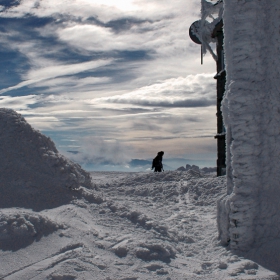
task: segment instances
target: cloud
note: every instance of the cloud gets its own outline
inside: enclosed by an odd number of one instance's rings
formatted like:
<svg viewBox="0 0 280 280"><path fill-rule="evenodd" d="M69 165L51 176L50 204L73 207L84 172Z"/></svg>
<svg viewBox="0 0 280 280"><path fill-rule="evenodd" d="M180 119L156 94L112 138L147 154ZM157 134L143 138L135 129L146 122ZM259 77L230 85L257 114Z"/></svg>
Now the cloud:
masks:
<svg viewBox="0 0 280 280"><path fill-rule="evenodd" d="M127 24L118 24L118 32L116 32L116 28L112 28L111 23L102 25L83 23L70 22L68 26L61 26L56 32L60 40L66 42L70 45L80 49L85 49L89 51L105 51L128 50L148 50L160 53L166 53L165 48L174 48L179 41L180 40L175 40L175 36L166 32L171 28L172 20L170 19L162 19L157 21L147 20L138 20L134 18L130 19L122 18L117 22L127 22Z"/></svg>
<svg viewBox="0 0 280 280"><path fill-rule="evenodd" d="M67 145L60 140L65 138L75 140L79 147L86 146L85 151L77 147L79 160L85 162L110 161L114 150L119 151L115 157L119 163L127 160L122 154L126 153L134 157L154 154L154 150L158 150L159 145L175 154L202 150L210 140L206 137L215 133L216 126L215 91L215 82L213 78L215 70L215 63L209 55L204 58L204 65L200 66L200 48L191 42L188 36L188 29L191 23L200 17L200 1L134 0L121 1L105 0L42 0L23 0L14 5L6 5L12 1L5 1L5 7L1 9L0 58L5 58L0 74L3 78L0 105L18 110L36 129L40 129L55 140L61 150L66 151L72 145ZM84 143L81 138L89 139ZM192 137L198 137L194 142Z"/></svg>
<svg viewBox="0 0 280 280"><path fill-rule="evenodd" d="M93 100L92 103L101 102L127 104L146 106L171 107L203 107L212 106L216 103L215 94L215 83L213 78L214 74L199 74L195 75L190 75L184 78L183 77L168 79L164 81L129 92L121 95L117 95L110 97L106 97Z"/></svg>
<svg viewBox="0 0 280 280"><path fill-rule="evenodd" d="M135 120L131 125L130 129L134 131L140 130L141 131L160 131L161 129L162 128L158 125L154 123L149 122L142 120Z"/></svg>
<svg viewBox="0 0 280 280"><path fill-rule="evenodd" d="M84 19L98 14L102 21L108 21L119 17L123 14L143 16L149 17L154 16L160 16L170 14L170 11L184 12L188 10L193 11L197 8L199 15L199 9L200 3L189 1L190 2L181 1L177 1L175 6L174 2L166 1L150 0L149 2L141 0L128 0L124 1L102 0L97 0L93 1L89 0L73 0L69 1L65 0L46 0L42 1L32 0L22 0L16 5L8 5L3 3L4 7L9 8L4 10L4 16L9 17L17 17L29 15L34 15L44 17L54 15L58 16L61 15L70 15Z"/></svg>
<svg viewBox="0 0 280 280"><path fill-rule="evenodd" d="M72 77L53 78L53 79L44 80L40 82L40 87L46 87L50 88L50 90L55 87L62 86L70 86L76 88L92 87L94 85L101 83L110 82L110 78L106 77L90 77L82 78L74 77L70 76Z"/></svg>
<svg viewBox="0 0 280 280"><path fill-rule="evenodd" d="M24 110L29 108L29 106L35 104L39 102L40 99L41 98L35 95L30 95L28 96L20 96L16 97L4 96L0 96L0 107L5 108L11 108L15 110Z"/></svg>
<svg viewBox="0 0 280 280"><path fill-rule="evenodd" d="M92 165L109 164L125 164L131 160L131 155L132 147L128 145L124 144L119 141L110 139L108 140L101 137L96 137L92 136L90 137L86 137L75 142L80 146L75 145L74 148L72 143L68 147L67 155L73 160L83 165L87 165L94 164Z"/></svg>
<svg viewBox="0 0 280 280"><path fill-rule="evenodd" d="M84 60L81 64L91 63L93 61L104 60L105 56L115 62L105 69L102 75L111 79L111 83L106 88L115 86L132 89L136 86L144 86L157 79L166 79L172 77L178 77L182 72L182 66L189 73L198 71L199 62L191 64L189 59L195 48L186 35L186 30L195 16L195 12L186 16L186 10L191 11L200 6L195 2L176 1L176 5L172 4L167 1L161 2L153 0L148 3L144 1L97 1L81 0L65 1L45 0L40 2L33 0L22 0L19 5L10 8L0 15L4 18L10 16L11 20L2 25L7 29L4 35L6 47L17 50L28 59L28 71L21 71L22 82L5 88L2 93L27 87L34 86L41 87L39 75L46 76L42 79L52 79L66 74L56 74L52 77L49 72L56 72L72 66L76 68L79 63L68 63L72 61ZM57 87L57 91L49 89L53 93L60 93L64 90L71 91L69 86ZM79 88L79 92L91 92L86 88ZM78 70L70 75L80 75L86 71L79 72ZM196 54L199 60L199 47ZM137 55L141 58L136 63ZM96 70L94 75L98 75Z"/></svg>
<svg viewBox="0 0 280 280"><path fill-rule="evenodd" d="M189 75L191 76L168 79L146 87L140 88L134 91L107 97L88 99L81 98L80 94L72 95L67 94L53 95L42 95L26 97L2 97L12 106L17 102L22 102L15 108L25 115L30 122L38 129L46 131L52 130L62 133L75 133L79 135L92 134L107 138L130 142L140 141L148 137L157 137L160 133L167 139L179 138L204 137L215 134L216 125L215 106L211 105L215 103L215 82L212 74ZM63 77L45 81L45 86L50 86L53 82L59 86L69 82L68 77ZM72 87L78 87L90 81L88 77L88 81L81 79L80 83L74 79ZM191 104L184 105L191 100L195 100L196 104ZM211 103L206 105L200 100L204 99ZM97 80L93 78L92 83L104 80Z"/></svg>
<svg viewBox="0 0 280 280"><path fill-rule="evenodd" d="M83 72L98 68L107 64L111 63L111 60L100 60L98 61L92 61L80 63L65 65L55 65L49 66L42 68L30 70L25 76L27 80L20 83L16 85L0 90L0 94L2 94L12 90L20 89L20 88L32 85L47 80L58 77L72 75Z"/></svg>
<svg viewBox="0 0 280 280"><path fill-rule="evenodd" d="M79 95L74 96L74 90L72 95L67 94L53 95L41 95L36 98L26 98L26 104L21 109L21 113L25 114L33 125L39 129L45 130L66 131L75 131L80 135L83 131L104 137L128 141L133 141L142 137L156 137L158 133L162 133L169 138L188 138L199 135L200 136L214 135L216 127L215 122L215 82L212 74L189 75L191 76L168 79L146 87L140 88L134 91L107 97L88 99L84 99ZM59 86L69 82L67 77L51 80L47 80L45 86L54 82ZM74 79L72 87L79 85L79 82ZM92 83L100 81L93 78ZM81 80L81 88L85 81ZM208 103L201 102L204 98ZM13 99L9 96L10 104ZM190 102L194 100L195 104ZM16 108L19 109L21 105Z"/></svg>

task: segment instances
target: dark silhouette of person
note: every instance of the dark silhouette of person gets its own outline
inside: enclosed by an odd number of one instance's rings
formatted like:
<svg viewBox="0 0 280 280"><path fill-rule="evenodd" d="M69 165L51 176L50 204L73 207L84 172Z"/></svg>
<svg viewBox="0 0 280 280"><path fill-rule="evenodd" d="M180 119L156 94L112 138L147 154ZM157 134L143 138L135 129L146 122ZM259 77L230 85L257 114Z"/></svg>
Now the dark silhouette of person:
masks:
<svg viewBox="0 0 280 280"><path fill-rule="evenodd" d="M160 172L164 171L163 169L162 158L164 154L164 153L165 152L162 151L158 152L157 156L153 159L152 168L151 167L152 171L154 168L154 172Z"/></svg>

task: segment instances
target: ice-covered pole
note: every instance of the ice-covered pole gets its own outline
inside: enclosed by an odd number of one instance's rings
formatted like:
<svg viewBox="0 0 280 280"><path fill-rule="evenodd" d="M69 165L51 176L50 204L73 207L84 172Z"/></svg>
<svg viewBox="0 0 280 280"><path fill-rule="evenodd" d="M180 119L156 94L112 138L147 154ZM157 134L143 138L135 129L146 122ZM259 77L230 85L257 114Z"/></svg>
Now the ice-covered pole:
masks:
<svg viewBox="0 0 280 280"><path fill-rule="evenodd" d="M223 243L229 243L232 249L247 250L278 238L280 234L280 206L279 202L280 192L280 132L279 128L280 116L280 85L279 81L280 71L279 47L280 41L280 2L267 0L258 1L238 0L224 0L224 43L227 78L225 96L222 109L227 131L227 175L228 195L218 205L218 224L220 237Z"/></svg>

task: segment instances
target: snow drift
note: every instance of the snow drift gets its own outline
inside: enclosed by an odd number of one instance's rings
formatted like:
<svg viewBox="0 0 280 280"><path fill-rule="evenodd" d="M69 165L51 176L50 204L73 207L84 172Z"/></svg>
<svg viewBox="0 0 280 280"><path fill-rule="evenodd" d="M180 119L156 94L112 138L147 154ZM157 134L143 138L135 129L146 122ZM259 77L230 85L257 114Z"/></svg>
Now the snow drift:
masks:
<svg viewBox="0 0 280 280"><path fill-rule="evenodd" d="M20 210L15 208L13 209L5 209L1 210L0 223L0 248L3 250L12 250L14 251L27 246L31 244L35 240L39 240L43 235L47 235L52 233L57 230L63 228L63 225L58 224L46 217L40 214L36 214L29 210Z"/></svg>
<svg viewBox="0 0 280 280"><path fill-rule="evenodd" d="M264 1L224 0L224 26L227 81L226 92L222 107L227 133L227 196L218 203L218 222L220 238L224 244L230 244L231 248L245 251L251 248L257 248L265 243L279 240L280 234L280 206L279 202L280 192L279 184L280 180L279 164L280 152L280 133L279 126L280 114L279 83L280 65L279 61L280 25L280 1Z"/></svg>
<svg viewBox="0 0 280 280"><path fill-rule="evenodd" d="M78 165L72 162L58 152L52 140L32 128L21 115L10 109L1 108L0 111L0 139L1 143L0 150L1 155L0 166L0 190L1 194L0 199L0 208L17 207L31 208L37 210L54 207L62 204L72 199L74 193L80 193L73 191L82 188L92 188L91 176Z"/></svg>

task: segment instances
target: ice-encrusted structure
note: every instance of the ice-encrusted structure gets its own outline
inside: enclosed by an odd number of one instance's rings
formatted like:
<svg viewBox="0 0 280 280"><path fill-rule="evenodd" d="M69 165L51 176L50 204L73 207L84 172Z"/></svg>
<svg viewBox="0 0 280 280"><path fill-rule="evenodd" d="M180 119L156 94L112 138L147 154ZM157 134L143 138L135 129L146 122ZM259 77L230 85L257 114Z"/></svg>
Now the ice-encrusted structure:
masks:
<svg viewBox="0 0 280 280"><path fill-rule="evenodd" d="M222 1L218 1L213 5L212 3L205 0L201 0L201 17L200 26L197 36L202 44L202 51L204 55L205 53L206 55L207 49L214 59L217 62L218 58L214 51L212 49L210 45L210 43L215 43L215 39L212 36L212 34L213 30L218 22L222 19L223 9L223 3Z"/></svg>
<svg viewBox="0 0 280 280"><path fill-rule="evenodd" d="M79 165L74 163L66 158L58 152L52 140L34 129L29 125L21 115L10 109L0 108L0 152L1 156L0 163L0 208L13 207L21 207L37 209L49 208L56 205L59 205L72 198L74 191L81 187L86 188L92 188L92 186L90 174L83 170Z"/></svg>
<svg viewBox="0 0 280 280"><path fill-rule="evenodd" d="M279 127L280 115L280 59L279 55L280 45L280 2L267 0L224 0L224 24L226 72L227 76L226 93L222 107L227 133L227 196L218 202L218 225L220 237L223 243L229 243L232 249L246 250L280 238L280 131Z"/></svg>

